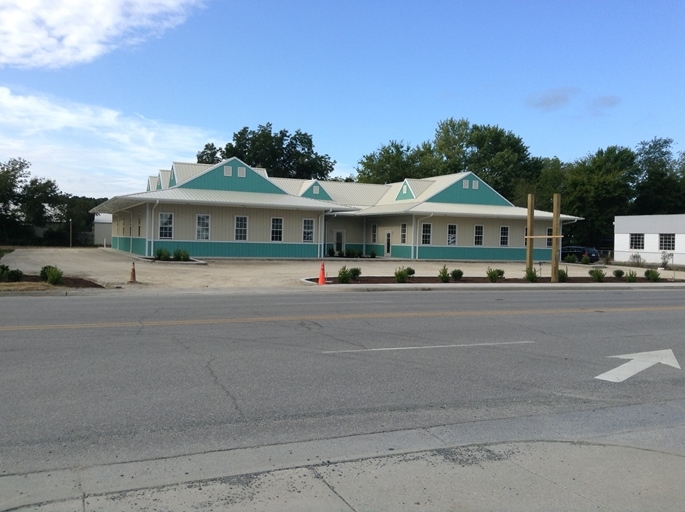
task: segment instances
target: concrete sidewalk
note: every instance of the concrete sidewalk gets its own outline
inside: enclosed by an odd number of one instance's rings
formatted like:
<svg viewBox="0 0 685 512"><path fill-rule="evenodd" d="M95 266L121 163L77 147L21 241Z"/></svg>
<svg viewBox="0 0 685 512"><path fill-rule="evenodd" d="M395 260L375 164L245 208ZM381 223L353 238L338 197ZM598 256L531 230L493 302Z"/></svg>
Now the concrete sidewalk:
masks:
<svg viewBox="0 0 685 512"><path fill-rule="evenodd" d="M623 511L682 511L685 500L685 427L682 423L685 401L681 400L657 406L641 405L479 422L215 452L133 462L0 477L0 509L43 512L90 511L264 511L305 510L348 511L457 510L490 511L583 511L592 509ZM637 432L632 418L637 415L651 419ZM488 443L483 440L500 436L500 443ZM607 423L613 423L612 431L607 431Z"/></svg>

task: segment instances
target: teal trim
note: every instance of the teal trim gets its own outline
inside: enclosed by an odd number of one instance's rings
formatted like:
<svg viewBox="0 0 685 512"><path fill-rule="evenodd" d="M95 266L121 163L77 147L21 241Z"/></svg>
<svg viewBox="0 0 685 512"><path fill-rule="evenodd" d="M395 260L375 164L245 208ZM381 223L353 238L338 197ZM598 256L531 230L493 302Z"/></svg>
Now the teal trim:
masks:
<svg viewBox="0 0 685 512"><path fill-rule="evenodd" d="M176 185L175 172L172 171L170 178L169 185L170 188L175 186Z"/></svg>
<svg viewBox="0 0 685 512"><path fill-rule="evenodd" d="M417 247L418 253L417 259L456 260L489 261L526 261L526 248L492 247L462 247L440 246L421 245ZM541 248L534 248L533 255L534 260L550 261L551 255L551 249Z"/></svg>
<svg viewBox="0 0 685 512"><path fill-rule="evenodd" d="M366 244L366 255L370 255L372 250L374 250L376 254L377 257L383 257L384 253L384 245L382 244Z"/></svg>
<svg viewBox="0 0 685 512"><path fill-rule="evenodd" d="M313 199L333 201L330 196L320 184L316 179L305 192L300 196ZM313 190L314 186L319 186L319 193L315 194Z"/></svg>
<svg viewBox="0 0 685 512"><path fill-rule="evenodd" d="M157 181L156 190L161 190L162 188L162 182L161 175L160 175Z"/></svg>
<svg viewBox="0 0 685 512"><path fill-rule="evenodd" d="M405 245L391 245L391 257L395 258L399 258L410 259L411 257L411 246Z"/></svg>
<svg viewBox="0 0 685 512"><path fill-rule="evenodd" d="M192 257L223 258L318 258L318 245L310 243L295 243L239 242L181 241L155 240L152 248L151 255L159 248L166 248L171 254L176 249L186 249Z"/></svg>
<svg viewBox="0 0 685 512"><path fill-rule="evenodd" d="M426 200L426 202L433 203L468 204L477 204L497 206L512 206L512 204L505 199L487 184L472 174L469 174L437 194ZM470 181L468 190L463 188L463 181L466 180ZM473 189L473 181L479 182L478 189Z"/></svg>
<svg viewBox="0 0 685 512"><path fill-rule="evenodd" d="M180 185L179 188L183 188L209 190L220 190L246 192L266 193L277 194L287 194L287 193L265 178L237 159L231 159L203 173ZM245 167L245 177L238 177L238 167ZM225 176L224 168L231 168L231 176Z"/></svg>
<svg viewBox="0 0 685 512"><path fill-rule="evenodd" d="M150 184L148 180L147 186L147 190L145 191L149 192L150 190Z"/></svg>
<svg viewBox="0 0 685 512"><path fill-rule="evenodd" d="M416 199L411 188L406 179L400 188L400 189L395 199L396 200Z"/></svg>
<svg viewBox="0 0 685 512"><path fill-rule="evenodd" d="M143 256L145 255L145 245L146 239L142 238L118 237L112 237L111 242L112 248L117 249L123 252L131 252ZM133 244L133 250L131 250L131 244Z"/></svg>
<svg viewBox="0 0 685 512"><path fill-rule="evenodd" d="M133 247L132 252L138 255L143 256L145 255L145 251L146 239L144 238L134 238L133 241Z"/></svg>

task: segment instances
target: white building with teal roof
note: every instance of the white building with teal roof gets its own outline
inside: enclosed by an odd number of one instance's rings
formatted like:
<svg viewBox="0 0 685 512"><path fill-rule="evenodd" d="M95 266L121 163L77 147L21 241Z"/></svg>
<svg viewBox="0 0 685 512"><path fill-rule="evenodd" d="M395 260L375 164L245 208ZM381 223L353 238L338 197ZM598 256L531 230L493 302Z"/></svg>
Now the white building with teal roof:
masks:
<svg viewBox="0 0 685 512"><path fill-rule="evenodd" d="M358 255L412 259L503 261L525 261L527 209L515 206L471 172L417 179L383 185L348 182L273 178L263 169L250 167L235 157L214 165L177 163L149 178L146 192L115 197L96 207L92 213L112 213L112 248L143 256L153 256L158 249L183 249L196 258L319 258L353 252ZM535 210L534 235L552 235L552 213ZM551 256L551 238L534 238L534 259L549 260ZM562 215L561 221L576 221L577 217Z"/></svg>

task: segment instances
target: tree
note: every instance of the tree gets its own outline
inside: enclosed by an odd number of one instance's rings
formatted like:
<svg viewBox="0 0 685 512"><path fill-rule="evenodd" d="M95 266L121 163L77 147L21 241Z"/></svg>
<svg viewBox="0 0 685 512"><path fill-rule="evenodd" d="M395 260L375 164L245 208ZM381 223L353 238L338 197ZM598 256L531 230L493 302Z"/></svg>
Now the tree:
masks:
<svg viewBox="0 0 685 512"><path fill-rule="evenodd" d="M20 158L8 160L6 163L0 161L0 224L2 227L2 241L7 242L20 235L21 227L21 211L20 209L22 197L21 191L29 176L29 171L30 163Z"/></svg>
<svg viewBox="0 0 685 512"><path fill-rule="evenodd" d="M468 170L468 165L470 149L471 126L468 120L464 119L457 120L451 118L439 122L435 132L433 143L433 148L435 159L435 175L455 174Z"/></svg>
<svg viewBox="0 0 685 512"><path fill-rule="evenodd" d="M672 214L685 213L685 180L679 168L680 164L671 149L674 140L667 138L655 138L650 141L644 141L639 143L636 150L637 176L635 184L635 196L630 213L636 215ZM684 159L681 153L680 160Z"/></svg>
<svg viewBox="0 0 685 512"><path fill-rule="evenodd" d="M273 131L271 122L254 130L245 127L233 134L233 140L227 143L224 148L218 149L211 143L206 144L203 150L197 153L197 163L208 163L213 164L232 157L236 157L253 167L266 168L270 176L306 179L328 179L330 174L333 170L336 162L327 155L320 155L314 151L314 145L312 136L299 130L291 135L287 130Z"/></svg>
<svg viewBox="0 0 685 512"><path fill-rule="evenodd" d="M382 184L402 181L407 178L421 178L426 176L429 169L422 165L422 161L424 162L432 156L432 149L424 145L413 148L402 141L391 140L388 144L380 147L377 151L363 156L356 169L358 174L358 181L362 183L377 183Z"/></svg>
<svg viewBox="0 0 685 512"><path fill-rule="evenodd" d="M562 207L565 212L586 219L568 227L570 239L563 244L575 243L601 247L603 239L613 238L613 218L618 215L625 215L629 208L633 197L632 183L637 169L635 153L631 149L617 146L610 146L605 150L601 149L569 165L562 189Z"/></svg>

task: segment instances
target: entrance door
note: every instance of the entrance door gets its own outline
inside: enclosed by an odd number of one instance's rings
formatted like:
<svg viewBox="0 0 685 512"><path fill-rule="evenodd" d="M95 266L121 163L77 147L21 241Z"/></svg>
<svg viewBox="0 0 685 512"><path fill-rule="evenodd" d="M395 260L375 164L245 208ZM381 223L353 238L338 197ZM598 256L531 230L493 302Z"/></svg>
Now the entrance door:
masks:
<svg viewBox="0 0 685 512"><path fill-rule="evenodd" d="M336 231L335 234L335 247L336 255L340 256L344 256L344 232L342 231Z"/></svg>
<svg viewBox="0 0 685 512"><path fill-rule="evenodd" d="M391 254L391 232L386 230L385 235L385 256L390 256Z"/></svg>

